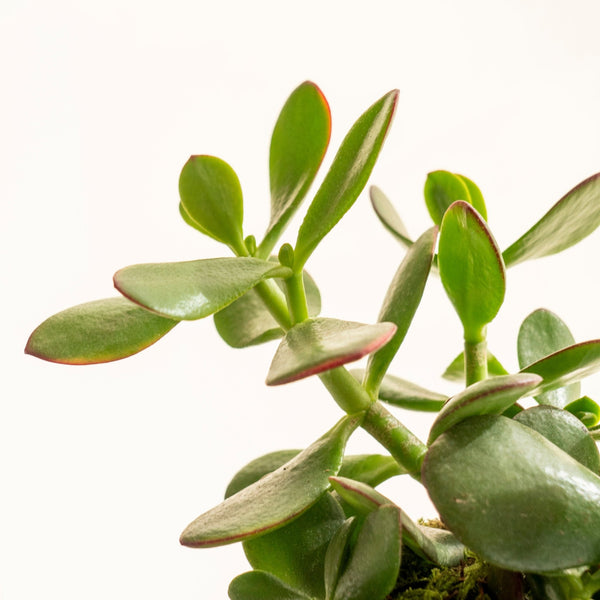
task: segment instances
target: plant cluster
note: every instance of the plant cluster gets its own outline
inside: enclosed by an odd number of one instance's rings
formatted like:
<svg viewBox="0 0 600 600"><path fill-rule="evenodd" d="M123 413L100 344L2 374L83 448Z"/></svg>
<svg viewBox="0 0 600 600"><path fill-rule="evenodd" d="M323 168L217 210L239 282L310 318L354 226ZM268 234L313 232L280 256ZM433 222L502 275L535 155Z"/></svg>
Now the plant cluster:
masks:
<svg viewBox="0 0 600 600"><path fill-rule="evenodd" d="M560 252L584 238L600 225L600 173L587 179L567 193L537 223L502 252L489 229L483 194L470 178L442 170L428 174L423 195L434 225L413 241L390 202L378 187L370 190L372 204L381 222L407 250L384 298L377 324L365 324L321 317L319 289L304 267L317 247L353 204L364 188L386 137L397 104L397 90L387 93L360 116L343 141L305 215L293 245L279 240L310 188L325 155L330 136L330 110L320 89L306 81L289 96L275 125L270 146L271 217L261 241L243 231L243 198L237 175L225 161L209 155L192 156L184 166L179 181L181 215L187 224L228 247L235 256L184 262L133 265L117 271L113 281L121 296L79 305L50 317L32 333L25 351L49 361L72 364L98 363L125 358L151 345L181 321L212 316L221 338L237 349L280 339L267 376L267 385L281 385L316 374L344 413L340 421L304 450L280 450L248 463L230 482L223 503L196 518L182 531L181 544L196 548L241 542L252 570L235 578L228 589L231 600L382 600L388 597L465 597L453 593L398 591L399 572L405 575L409 556L428 568L464 568L467 551L487 568L491 598L590 599L600 588L600 457L595 441L600 435L600 407L581 392L579 381L600 368L600 340L577 343L560 317L542 308L525 318L518 334L519 373L508 373L487 348L486 330L504 302L506 270L518 263ZM464 329L464 351L449 365L444 377L465 383L463 390L449 398L387 372L407 332L432 272L438 275ZM375 489L382 481L402 474L422 482L444 522L441 528L413 522L394 502ZM435 414L427 441L420 441L385 405L430 412ZM386 453L376 455L345 455L346 441L359 426L380 442ZM368 355L365 369L348 371L344 365ZM519 404L525 398L535 398L530 409Z"/></svg>

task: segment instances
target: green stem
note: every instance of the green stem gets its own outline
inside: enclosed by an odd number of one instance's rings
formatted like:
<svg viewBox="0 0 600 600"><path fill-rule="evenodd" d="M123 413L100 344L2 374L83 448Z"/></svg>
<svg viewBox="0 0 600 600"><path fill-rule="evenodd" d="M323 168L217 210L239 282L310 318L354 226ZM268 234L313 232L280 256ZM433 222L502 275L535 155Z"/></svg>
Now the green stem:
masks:
<svg viewBox="0 0 600 600"><path fill-rule="evenodd" d="M294 324L302 322L308 319L309 316L302 272L298 273L295 272L291 277L285 280L287 300Z"/></svg>
<svg viewBox="0 0 600 600"><path fill-rule="evenodd" d="M372 403L371 399L367 393L357 380L343 367L337 367L319 375L322 382L340 407L348 414L353 414L368 410Z"/></svg>
<svg viewBox="0 0 600 600"><path fill-rule="evenodd" d="M466 385L468 386L472 384L485 379L488 377L487 362L487 347L485 327L478 336L465 337L464 347L465 365L465 371Z"/></svg>
<svg viewBox="0 0 600 600"><path fill-rule="evenodd" d="M286 331L292 327L292 322L284 295L274 282L270 279L258 283L255 288L257 292L265 304L267 308L280 325Z"/></svg>
<svg viewBox="0 0 600 600"><path fill-rule="evenodd" d="M386 448L399 464L403 466L414 479L420 480L422 463L428 447L423 443L388 411L380 402L376 401L370 407L365 416L362 427Z"/></svg>

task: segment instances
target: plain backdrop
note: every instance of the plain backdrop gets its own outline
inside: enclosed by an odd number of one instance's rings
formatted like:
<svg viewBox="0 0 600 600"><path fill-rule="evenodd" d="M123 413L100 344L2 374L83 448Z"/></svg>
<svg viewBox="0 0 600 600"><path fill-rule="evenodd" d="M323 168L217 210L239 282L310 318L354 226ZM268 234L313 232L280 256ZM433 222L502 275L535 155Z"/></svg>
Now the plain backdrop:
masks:
<svg viewBox="0 0 600 600"><path fill-rule="evenodd" d="M179 547L178 536L188 522L218 502L231 475L249 460L271 450L307 446L342 416L316 378L269 390L263 385L275 343L239 351L227 347L216 334L211 319L181 324L155 346L125 361L89 367L65 367L22 355L28 335L47 316L81 302L114 295L111 276L120 267L141 262L184 260L222 255L224 248L185 225L177 214L179 171L190 154L213 154L227 160L239 174L245 197L245 232L261 237L269 217L268 150L273 124L289 93L306 78L316 82L329 100L333 117L332 139L324 170L350 125L370 105L393 87L401 90L397 114L371 181L386 191L414 237L431 225L421 195L427 172L441 168L465 174L479 184L487 201L490 225L501 248L513 242L576 183L600 170L600 5L595 0L423 1L182 1L0 0L0 167L2 291L2 392L0 420L0 600L225 599L229 579L247 569L240 546L198 551ZM489 346L511 371L517 369L515 345L519 323L541 305L561 315L579 341L600 336L597 233L564 254L521 265L509 271L506 302L489 331ZM324 316L374 323L385 291L404 251L378 223L365 192L307 264L322 291ZM421 308L390 371L448 395L458 389L438 376L461 348L461 329L438 280L429 282ZM415 518L436 514L418 485L399 477L381 488ZM424 438L432 418L397 411L399 417ZM359 431L351 441L350 451L379 451L377 444ZM584 392L600 400L600 377L584 381ZM293 244L301 214L283 237Z"/></svg>

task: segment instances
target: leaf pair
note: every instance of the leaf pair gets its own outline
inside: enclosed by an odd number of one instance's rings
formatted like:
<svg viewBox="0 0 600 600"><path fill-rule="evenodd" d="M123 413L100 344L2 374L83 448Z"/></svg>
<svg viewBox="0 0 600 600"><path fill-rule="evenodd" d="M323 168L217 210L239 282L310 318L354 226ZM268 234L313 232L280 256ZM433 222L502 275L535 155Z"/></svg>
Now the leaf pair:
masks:
<svg viewBox="0 0 600 600"><path fill-rule="evenodd" d="M49 318L32 333L26 347L26 352L47 360L72 364L85 364L111 361L127 357L149 346L173 328L179 320L199 319L221 310L265 279L290 275L292 271L277 264L253 258L204 259L203 260L174 263L135 265L118 271L114 277L115 286L127 298L115 298L88 303L68 309Z"/></svg>

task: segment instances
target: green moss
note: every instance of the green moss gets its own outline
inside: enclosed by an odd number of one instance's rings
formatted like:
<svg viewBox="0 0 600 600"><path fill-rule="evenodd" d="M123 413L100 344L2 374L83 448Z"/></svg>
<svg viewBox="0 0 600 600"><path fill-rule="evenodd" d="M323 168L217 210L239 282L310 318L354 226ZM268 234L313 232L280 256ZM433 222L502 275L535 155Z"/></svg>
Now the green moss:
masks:
<svg viewBox="0 0 600 600"><path fill-rule="evenodd" d="M408 548L404 546L402 566L396 587L386 600L493 600L492 596L488 595L485 582L488 574L488 566L473 555L468 556L464 563L452 568L440 568L425 561L414 553Z"/></svg>

